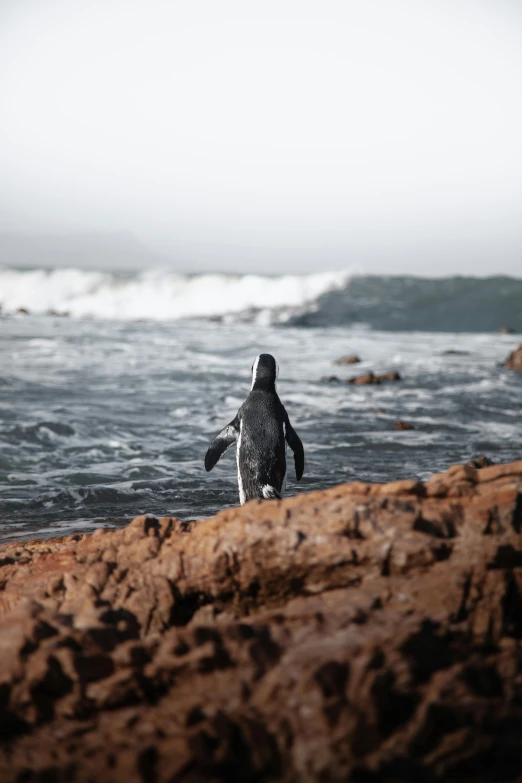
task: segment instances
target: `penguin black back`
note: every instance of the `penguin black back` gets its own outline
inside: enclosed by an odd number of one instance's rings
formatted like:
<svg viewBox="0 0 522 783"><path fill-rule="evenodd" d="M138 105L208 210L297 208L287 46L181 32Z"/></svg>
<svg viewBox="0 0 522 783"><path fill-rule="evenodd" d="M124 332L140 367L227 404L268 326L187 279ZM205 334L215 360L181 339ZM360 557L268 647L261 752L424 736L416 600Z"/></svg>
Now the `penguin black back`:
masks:
<svg viewBox="0 0 522 783"><path fill-rule="evenodd" d="M304 466L304 451L301 441L291 425L287 413L276 392L277 366L274 357L269 354L260 354L252 364L252 384L251 391L232 422L223 429L210 445L205 458L206 471L211 470L224 452L232 443L237 442L237 463L239 492L241 505L252 498L282 498L286 482L286 443L293 449L297 481L302 477Z"/></svg>
<svg viewBox="0 0 522 783"><path fill-rule="evenodd" d="M252 390L262 390L275 393L275 384L277 376L277 365L274 357L269 354L262 354L257 357L252 366Z"/></svg>

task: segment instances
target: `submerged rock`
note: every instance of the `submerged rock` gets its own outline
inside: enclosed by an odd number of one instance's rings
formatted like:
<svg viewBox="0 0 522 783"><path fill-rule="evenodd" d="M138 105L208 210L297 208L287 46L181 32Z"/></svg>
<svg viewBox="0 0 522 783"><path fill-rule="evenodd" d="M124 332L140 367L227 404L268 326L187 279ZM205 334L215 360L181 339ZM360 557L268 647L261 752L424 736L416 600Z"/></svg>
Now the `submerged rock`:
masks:
<svg viewBox="0 0 522 783"><path fill-rule="evenodd" d="M477 469L459 464L423 483L413 479L375 486L358 482L281 501L253 501L198 522L184 523L172 518L137 517L127 527L53 541L9 544L0 548L0 781L52 781L200 782L207 781L376 781L517 780L522 766L520 675L522 668L522 510L522 461Z"/></svg>
<svg viewBox="0 0 522 783"><path fill-rule="evenodd" d="M347 385L348 384L364 385L371 384L380 384L381 382L379 378L371 372L370 372L363 375L350 378L346 380Z"/></svg>
<svg viewBox="0 0 522 783"><path fill-rule="evenodd" d="M360 363L361 359L356 355L349 355L336 360L333 363L337 365L347 365L351 364Z"/></svg>
<svg viewBox="0 0 522 783"><path fill-rule="evenodd" d="M503 363L506 368L517 371L522 371L522 342L507 358Z"/></svg>
<svg viewBox="0 0 522 783"><path fill-rule="evenodd" d="M388 373L380 375L375 375L372 371L363 375L350 378L345 382L348 384L364 385L371 384L379 384L386 381L397 381L401 380L400 373L393 371Z"/></svg>
<svg viewBox="0 0 522 783"><path fill-rule="evenodd" d="M330 375L332 376L322 376L320 380L320 382L325 383L340 383L340 381L339 377L335 375Z"/></svg>
<svg viewBox="0 0 522 783"><path fill-rule="evenodd" d="M387 429L397 430L401 431L402 430L411 430L415 429L414 425L408 422L402 420L398 420Z"/></svg>
<svg viewBox="0 0 522 783"><path fill-rule="evenodd" d="M388 373L377 376L380 381L398 381L402 379L400 375L397 371L393 371Z"/></svg>

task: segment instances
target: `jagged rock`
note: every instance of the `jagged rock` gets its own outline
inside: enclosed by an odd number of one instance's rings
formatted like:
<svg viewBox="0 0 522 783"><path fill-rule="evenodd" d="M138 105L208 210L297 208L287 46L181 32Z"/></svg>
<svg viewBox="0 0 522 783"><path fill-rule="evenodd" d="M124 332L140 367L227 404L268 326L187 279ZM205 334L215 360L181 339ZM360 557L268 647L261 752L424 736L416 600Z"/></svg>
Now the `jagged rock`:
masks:
<svg viewBox="0 0 522 783"><path fill-rule="evenodd" d="M347 365L351 364L360 363L361 359L356 355L349 355L340 358L332 362L337 365Z"/></svg>
<svg viewBox="0 0 522 783"><path fill-rule="evenodd" d="M522 342L506 359L503 364L506 368L517 371L522 371Z"/></svg>
<svg viewBox="0 0 522 783"><path fill-rule="evenodd" d="M423 483L412 479L381 485L355 483L280 501L253 501L205 520L185 524L173 518L137 517L125 528L52 541L8 544L0 548L0 776L3 783L18 781L111 781L172 783L214 781L469 781L518 780L522 766L522 678L522 461L479 469L459 464Z"/></svg>

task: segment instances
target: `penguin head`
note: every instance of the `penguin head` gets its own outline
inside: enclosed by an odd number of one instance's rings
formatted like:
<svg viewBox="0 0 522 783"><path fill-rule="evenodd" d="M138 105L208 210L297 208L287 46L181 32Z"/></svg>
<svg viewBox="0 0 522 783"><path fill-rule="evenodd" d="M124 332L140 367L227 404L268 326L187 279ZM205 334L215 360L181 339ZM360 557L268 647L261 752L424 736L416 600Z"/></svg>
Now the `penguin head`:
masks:
<svg viewBox="0 0 522 783"><path fill-rule="evenodd" d="M252 389L262 389L269 390L275 388L275 383L278 372L278 368L275 360L273 356L269 354L260 354L255 360L252 366Z"/></svg>

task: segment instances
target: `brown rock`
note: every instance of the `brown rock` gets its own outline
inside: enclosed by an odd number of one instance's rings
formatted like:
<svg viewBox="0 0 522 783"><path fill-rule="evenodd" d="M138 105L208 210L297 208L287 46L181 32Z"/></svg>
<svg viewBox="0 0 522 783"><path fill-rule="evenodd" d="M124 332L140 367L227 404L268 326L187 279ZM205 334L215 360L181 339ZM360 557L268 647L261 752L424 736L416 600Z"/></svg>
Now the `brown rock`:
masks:
<svg viewBox="0 0 522 783"><path fill-rule="evenodd" d="M393 371L388 373L377 376L380 382L381 381L397 381L401 380L401 377L399 373L395 371Z"/></svg>
<svg viewBox="0 0 522 783"><path fill-rule="evenodd" d="M402 420L398 420L392 426L391 424L388 429L403 431L401 430L412 430L416 428L410 423Z"/></svg>
<svg viewBox="0 0 522 783"><path fill-rule="evenodd" d="M411 479L405 479L381 485L375 485L372 489L372 494L383 496L410 495L409 494L423 496L425 493L424 485L420 481Z"/></svg>
<svg viewBox="0 0 522 783"><path fill-rule="evenodd" d="M484 455L479 455L479 456L471 460L466 464L470 467L476 468L478 469L490 466L494 464L491 459Z"/></svg>
<svg viewBox="0 0 522 783"><path fill-rule="evenodd" d="M379 384L381 383L380 379L371 372L370 372L363 375L354 377L347 379L346 383L349 384L363 385L372 384Z"/></svg>
<svg viewBox="0 0 522 783"><path fill-rule="evenodd" d="M478 469L459 464L423 483L412 479L374 486L358 482L277 502L252 502L189 525L170 518L138 517L125 528L48 542L4 545L0 554L0 781L49 780L197 783L238 780L292 781L517 780L522 767L520 675L522 668L522 461Z"/></svg>
<svg viewBox="0 0 522 783"><path fill-rule="evenodd" d="M377 376L372 371L363 375L353 377L347 380L346 383L351 384L363 385L372 384L379 384L384 381L397 381L402 379L398 372L395 371Z"/></svg>
<svg viewBox="0 0 522 783"><path fill-rule="evenodd" d="M356 355L348 355L334 361L333 363L337 365L346 365L358 363L362 360Z"/></svg>
<svg viewBox="0 0 522 783"><path fill-rule="evenodd" d="M509 369L521 372L522 370L522 342L507 358L502 365Z"/></svg>

